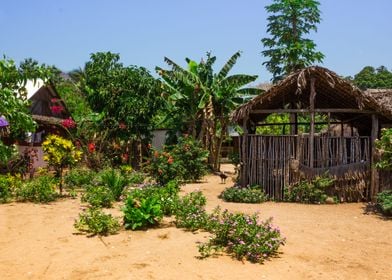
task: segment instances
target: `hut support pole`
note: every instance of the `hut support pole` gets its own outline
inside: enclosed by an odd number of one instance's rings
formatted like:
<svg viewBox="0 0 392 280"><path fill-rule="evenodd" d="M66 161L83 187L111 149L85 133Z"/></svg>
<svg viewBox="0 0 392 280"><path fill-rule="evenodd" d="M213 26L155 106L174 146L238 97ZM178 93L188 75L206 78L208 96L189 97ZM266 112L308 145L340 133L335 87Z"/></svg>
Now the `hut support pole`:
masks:
<svg viewBox="0 0 392 280"><path fill-rule="evenodd" d="M371 180L370 193L370 197L374 202L377 192L378 194L379 188L379 178L377 169L375 166L376 157L376 153L375 140L377 139L378 135L379 125L378 116L374 114L372 116L372 120L371 141Z"/></svg>
<svg viewBox="0 0 392 280"><path fill-rule="evenodd" d="M316 94L315 87L315 78L311 77L310 92L310 121L309 150L309 163L310 168L314 168L314 143L315 123L315 98Z"/></svg>
<svg viewBox="0 0 392 280"><path fill-rule="evenodd" d="M248 120L246 117L243 121L242 127L243 131L241 147L241 169L240 167L241 173L241 186L244 187L247 185L247 178L249 170L248 169L248 125L247 127Z"/></svg>
<svg viewBox="0 0 392 280"><path fill-rule="evenodd" d="M290 124L291 122L290 130L290 134L293 135L297 135L298 133L298 122L297 113L290 113Z"/></svg>

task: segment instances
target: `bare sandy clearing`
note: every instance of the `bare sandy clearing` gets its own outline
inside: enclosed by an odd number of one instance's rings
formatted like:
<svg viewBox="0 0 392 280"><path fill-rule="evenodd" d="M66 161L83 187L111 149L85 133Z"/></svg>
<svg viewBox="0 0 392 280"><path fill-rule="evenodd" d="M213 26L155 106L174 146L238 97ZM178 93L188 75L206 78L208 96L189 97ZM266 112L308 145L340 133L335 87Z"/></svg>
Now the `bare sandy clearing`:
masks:
<svg viewBox="0 0 392 280"><path fill-rule="evenodd" d="M189 192L197 188L203 191L207 197L209 210L220 204L222 208L250 213L259 211L262 218L274 216L274 223L279 225L288 243L282 248L280 257L267 262L263 265L239 262L227 256L199 260L196 243L208 239L208 233L199 233L195 234L174 228L166 221L162 227L144 232L121 231L118 235L101 238L88 238L83 235L76 235L72 224L80 211L80 200L66 200L46 205L40 205L15 203L0 205L0 279L190 279L388 279L392 278L392 221L386 221L375 215L364 215L364 204L318 205L306 205L269 202L257 205L225 203L216 197L230 182L221 185L219 176L208 176L205 182L198 184L189 184L183 187L183 192ZM121 212L113 209L115 216L120 216Z"/></svg>

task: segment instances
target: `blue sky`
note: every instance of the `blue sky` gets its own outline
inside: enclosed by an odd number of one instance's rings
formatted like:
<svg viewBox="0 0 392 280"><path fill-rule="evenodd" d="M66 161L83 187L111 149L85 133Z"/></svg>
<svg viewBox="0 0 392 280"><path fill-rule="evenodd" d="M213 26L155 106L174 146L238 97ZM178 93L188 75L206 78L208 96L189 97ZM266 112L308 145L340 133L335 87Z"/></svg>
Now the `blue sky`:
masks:
<svg viewBox="0 0 392 280"><path fill-rule="evenodd" d="M127 65L132 64L145 67L153 73L156 66L166 67L162 59L166 56L185 66L184 57L199 61L208 50L217 55L217 69L237 50L242 50L242 56L233 69L233 73L242 73L259 75L258 82L268 81L272 76L261 64L266 59L261 56L262 46L260 39L266 36L267 15L264 7L272 2L268 0L196 0L192 1L180 0L66 0L0 0L0 55L4 55L18 62L29 56L43 63L56 65L65 72L83 66L89 58L89 54L98 51L109 51L120 53L122 62ZM392 0L321 0L322 21L318 27L318 33L309 35L326 57L322 65L344 76L353 75L367 65L392 67Z"/></svg>

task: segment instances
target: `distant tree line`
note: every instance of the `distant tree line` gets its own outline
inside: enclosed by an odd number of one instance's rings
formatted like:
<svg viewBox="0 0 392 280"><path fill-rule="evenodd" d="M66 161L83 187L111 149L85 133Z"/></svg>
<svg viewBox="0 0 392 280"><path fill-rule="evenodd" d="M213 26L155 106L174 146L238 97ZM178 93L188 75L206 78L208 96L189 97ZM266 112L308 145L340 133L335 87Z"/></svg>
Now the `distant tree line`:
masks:
<svg viewBox="0 0 392 280"><path fill-rule="evenodd" d="M364 90L371 88L372 89L392 89L392 72L388 70L385 66L381 66L377 68L370 66L365 66L361 71L352 77L345 77L355 84L355 85Z"/></svg>

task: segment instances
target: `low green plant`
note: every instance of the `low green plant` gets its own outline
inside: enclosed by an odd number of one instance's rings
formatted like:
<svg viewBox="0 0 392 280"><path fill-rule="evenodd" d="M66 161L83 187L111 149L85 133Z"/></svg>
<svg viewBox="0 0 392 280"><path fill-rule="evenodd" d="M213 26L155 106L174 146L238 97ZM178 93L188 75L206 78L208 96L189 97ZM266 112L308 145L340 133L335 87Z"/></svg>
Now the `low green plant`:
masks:
<svg viewBox="0 0 392 280"><path fill-rule="evenodd" d="M130 196L125 200L125 204L122 210L124 214L124 224L126 229L130 229L134 230L148 228L157 225L163 217L163 212L161 206L159 202L158 197L154 196L144 198L136 199Z"/></svg>
<svg viewBox="0 0 392 280"><path fill-rule="evenodd" d="M212 236L208 243L199 244L199 251L202 257L207 257L217 251L223 250L232 255L239 260L247 259L252 262L261 263L272 256L276 255L280 245L285 245L285 239L281 237L280 229L271 225L272 218L260 222L257 214L249 215L241 213L230 213L226 210L222 212L217 207L209 218L210 229Z"/></svg>
<svg viewBox="0 0 392 280"><path fill-rule="evenodd" d="M144 173L136 171L134 171L127 174L128 183L131 185L133 185L142 184L144 182L146 175Z"/></svg>
<svg viewBox="0 0 392 280"><path fill-rule="evenodd" d="M69 172L64 175L64 179L65 187L69 189L82 188L89 186L94 179L96 174L95 173L95 172L89 169L81 168L72 168Z"/></svg>
<svg viewBox="0 0 392 280"><path fill-rule="evenodd" d="M114 234L118 232L120 228L119 221L111 215L105 213L99 208L91 207L93 208L89 208L84 212L79 215L79 219L75 221L74 226L78 231L83 232L89 233L93 235L105 235Z"/></svg>
<svg viewBox="0 0 392 280"><path fill-rule="evenodd" d="M392 128L387 129L383 128L382 131L380 139L375 142L377 148L380 154L380 159L376 164L377 168L388 170L392 170Z"/></svg>
<svg viewBox="0 0 392 280"><path fill-rule="evenodd" d="M310 181L302 180L295 184L289 187L285 188L284 196L286 201L294 202L309 203L325 203L326 199L328 198L327 191L334 183L334 179L325 176L323 177L318 176L314 179Z"/></svg>
<svg viewBox="0 0 392 280"><path fill-rule="evenodd" d="M13 187L15 179L15 178L10 175L0 175L0 203L6 203L10 201L12 197Z"/></svg>
<svg viewBox="0 0 392 280"><path fill-rule="evenodd" d="M47 175L43 175L28 181L23 182L15 191L15 194L17 201L27 201L39 203L45 203L56 200L59 196L56 191L56 187L57 181L56 179Z"/></svg>
<svg viewBox="0 0 392 280"><path fill-rule="evenodd" d="M175 213L175 222L177 227L187 229L193 231L200 229L207 229L208 216L205 207L206 203L206 199L201 191L197 191L186 195L178 200Z"/></svg>
<svg viewBox="0 0 392 280"><path fill-rule="evenodd" d="M133 199L140 200L143 198L152 197L156 197L161 207L163 214L167 216L171 216L175 211L177 205L179 188L177 181L169 181L165 186L153 185L145 185L139 188L133 189L128 193L128 197L132 197Z"/></svg>
<svg viewBox="0 0 392 280"><path fill-rule="evenodd" d="M268 197L260 187L258 186L245 187L243 188L236 186L232 186L234 187L227 188L221 193L219 197L228 202L247 203L260 203L264 202L268 200Z"/></svg>
<svg viewBox="0 0 392 280"><path fill-rule="evenodd" d="M126 177L123 173L118 170L114 169L104 169L99 175L101 184L111 190L112 193L115 200L118 201L120 200L122 194L124 189L128 183L128 181Z"/></svg>
<svg viewBox="0 0 392 280"><path fill-rule="evenodd" d="M386 191L380 192L377 196L377 204L380 209L381 209L382 213L388 216L391 216L392 214L392 190L388 190Z"/></svg>
<svg viewBox="0 0 392 280"><path fill-rule="evenodd" d="M108 208L112 207L112 206L114 199L112 192L110 189L104 186L88 186L85 193L82 196L81 200L88 203L93 207L103 207Z"/></svg>

